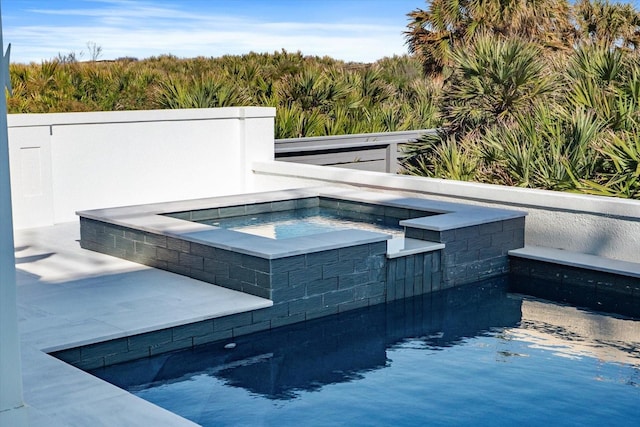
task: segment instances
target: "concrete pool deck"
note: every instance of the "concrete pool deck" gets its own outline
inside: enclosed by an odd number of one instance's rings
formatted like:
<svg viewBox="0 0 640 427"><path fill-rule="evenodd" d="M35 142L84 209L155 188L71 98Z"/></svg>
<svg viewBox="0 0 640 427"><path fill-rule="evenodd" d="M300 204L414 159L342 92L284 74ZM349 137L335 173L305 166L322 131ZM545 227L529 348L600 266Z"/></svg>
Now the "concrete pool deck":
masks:
<svg viewBox="0 0 640 427"><path fill-rule="evenodd" d="M191 426L195 424L96 378L47 354L49 352L170 327L271 306L271 301L182 276L80 248L78 222L15 232L18 317L21 342L24 399L29 409L30 426L138 426L142 425L167 426Z"/></svg>

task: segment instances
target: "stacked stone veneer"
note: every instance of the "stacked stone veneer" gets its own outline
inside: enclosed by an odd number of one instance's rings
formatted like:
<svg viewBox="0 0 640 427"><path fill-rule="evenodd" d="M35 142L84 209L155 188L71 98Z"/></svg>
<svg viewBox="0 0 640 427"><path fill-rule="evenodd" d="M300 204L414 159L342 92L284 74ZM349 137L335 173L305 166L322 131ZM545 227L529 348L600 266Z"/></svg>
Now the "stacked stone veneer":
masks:
<svg viewBox="0 0 640 427"><path fill-rule="evenodd" d="M302 299L311 299L304 303L312 308L351 303L365 299L374 298L375 303L384 301L386 240L382 239L378 242L274 259L267 259L202 244L132 229L81 217L81 247L98 251L219 285L231 289L273 300L274 304L289 303ZM361 302L353 305L358 306L369 305ZM319 295L324 296L320 303Z"/></svg>
<svg viewBox="0 0 640 427"><path fill-rule="evenodd" d="M134 230L81 217L82 247L87 248L189 276L229 288L272 299L273 307L218 318L62 351L55 353L56 357L83 369L91 369L160 353L225 339L385 302L386 298L386 240L365 244L269 260L146 232Z"/></svg>
<svg viewBox="0 0 640 427"><path fill-rule="evenodd" d="M387 260L386 276L386 302L399 299L411 297L436 291L442 289L441 250L436 251L392 258Z"/></svg>
<svg viewBox="0 0 640 427"><path fill-rule="evenodd" d="M510 291L522 293L554 301L565 302L577 305L636 317L640 315L640 278L619 273L600 271L586 267L578 267L545 261L541 261L517 257L510 257Z"/></svg>
<svg viewBox="0 0 640 427"><path fill-rule="evenodd" d="M268 308L221 317L57 352L56 356L85 370L160 353L225 339L381 303L431 292L508 273L508 251L524 245L524 217L445 231L406 228L406 237L444 243L445 249L388 258L385 237L377 241L296 255L272 258L256 256L161 234L143 231L81 216L81 247L116 256L272 300L274 304ZM317 206L346 210L354 216L375 214L395 223L399 220L430 215L423 211L321 198L306 198L253 205L221 207L202 212L179 213L170 215L182 219L237 215L250 209L254 213Z"/></svg>
<svg viewBox="0 0 640 427"><path fill-rule="evenodd" d="M441 259L442 279L441 288L447 288L498 276L509 272L509 265L508 250L524 247L524 239L525 217L520 217L512 219L441 231L427 230L407 227L405 231L406 237L443 243L445 244Z"/></svg>
<svg viewBox="0 0 640 427"><path fill-rule="evenodd" d="M280 212L299 209L305 209L319 207L331 210L343 217L356 220L369 221L373 218L385 225L398 226L399 221L412 218L432 216L434 212L368 203L345 200L328 197L307 197L297 199L219 207L164 214L167 216L188 221L207 223L226 218L258 214L271 213L276 214Z"/></svg>

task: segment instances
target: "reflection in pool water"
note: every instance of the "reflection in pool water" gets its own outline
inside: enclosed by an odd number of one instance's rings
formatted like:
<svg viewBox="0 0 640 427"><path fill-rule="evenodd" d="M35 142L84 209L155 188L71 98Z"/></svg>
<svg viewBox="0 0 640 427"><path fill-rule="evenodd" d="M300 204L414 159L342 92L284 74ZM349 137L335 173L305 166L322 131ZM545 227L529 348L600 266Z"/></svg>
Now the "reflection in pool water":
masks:
<svg viewBox="0 0 640 427"><path fill-rule="evenodd" d="M511 425L518 423L526 425L636 425L640 399L640 321L612 316L507 293L504 281L497 280L347 313L235 339L234 349L224 349L225 342L105 368L92 373L204 426L238 425Z"/></svg>

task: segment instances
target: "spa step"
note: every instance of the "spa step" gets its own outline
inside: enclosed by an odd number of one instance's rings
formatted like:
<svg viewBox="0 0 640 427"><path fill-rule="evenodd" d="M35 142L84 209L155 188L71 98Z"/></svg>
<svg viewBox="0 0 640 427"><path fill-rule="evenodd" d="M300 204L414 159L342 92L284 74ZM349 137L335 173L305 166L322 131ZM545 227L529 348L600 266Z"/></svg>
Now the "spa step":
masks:
<svg viewBox="0 0 640 427"><path fill-rule="evenodd" d="M632 277L640 278L640 263L617 260L589 254L568 251L559 249L535 246L526 246L523 248L509 251L509 256L568 266Z"/></svg>
<svg viewBox="0 0 640 427"><path fill-rule="evenodd" d="M400 237L396 237L387 241L387 258L394 258L439 250L444 249L446 244L441 243L416 239Z"/></svg>

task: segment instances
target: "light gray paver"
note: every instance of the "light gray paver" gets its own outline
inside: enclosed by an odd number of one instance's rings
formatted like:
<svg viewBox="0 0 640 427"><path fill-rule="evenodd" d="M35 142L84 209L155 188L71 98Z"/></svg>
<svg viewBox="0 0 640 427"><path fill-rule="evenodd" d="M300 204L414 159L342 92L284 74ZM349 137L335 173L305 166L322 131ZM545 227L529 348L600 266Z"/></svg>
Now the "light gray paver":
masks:
<svg viewBox="0 0 640 427"><path fill-rule="evenodd" d="M18 313L21 341L24 399L29 408L31 427L71 426L192 426L196 424L151 404L44 353L51 351L117 338L271 306L271 301L88 250L79 248L79 224L75 222L48 227L18 231L15 236L16 252Z"/></svg>

